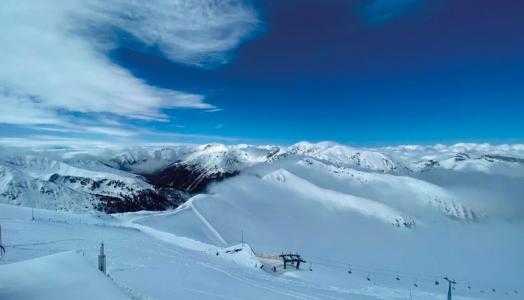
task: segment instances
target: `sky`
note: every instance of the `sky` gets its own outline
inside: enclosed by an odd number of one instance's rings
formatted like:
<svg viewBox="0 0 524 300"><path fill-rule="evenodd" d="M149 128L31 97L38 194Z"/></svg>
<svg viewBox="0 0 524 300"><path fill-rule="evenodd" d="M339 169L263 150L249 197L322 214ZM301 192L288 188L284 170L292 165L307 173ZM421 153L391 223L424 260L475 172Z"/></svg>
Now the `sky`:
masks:
<svg viewBox="0 0 524 300"><path fill-rule="evenodd" d="M18 139L41 140L87 140L129 143L219 143L290 144L304 140L316 142L326 140L355 145L421 144L467 142L524 143L524 2L512 0L243 0L155 0L147 1L59 0L50 2L5 0L0 3L0 139L11 144Z"/></svg>

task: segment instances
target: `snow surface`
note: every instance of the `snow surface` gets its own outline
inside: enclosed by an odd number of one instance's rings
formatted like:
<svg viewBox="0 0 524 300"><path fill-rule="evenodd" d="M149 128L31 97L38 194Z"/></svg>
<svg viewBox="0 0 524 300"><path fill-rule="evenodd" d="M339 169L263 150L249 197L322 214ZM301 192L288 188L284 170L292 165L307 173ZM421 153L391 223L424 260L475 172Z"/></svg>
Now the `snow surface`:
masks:
<svg viewBox="0 0 524 300"><path fill-rule="evenodd" d="M65 252L6 265L0 266L0 299L32 300L35 299L47 300L66 299L109 299L120 300L131 299L124 291L113 283L110 279L88 263L86 259L81 254L73 252Z"/></svg>
<svg viewBox="0 0 524 300"><path fill-rule="evenodd" d="M284 169L322 188L379 202L414 218L430 208L452 218L469 222L489 218L519 218L524 216L524 203L519 201L524 193L524 145L459 144L448 146L441 145L427 146L414 145L379 148L356 148L330 142L312 143L302 142L288 147L277 146L229 145L214 144L128 147L106 147L102 149L46 149L0 148L0 202L45 208L71 210L92 210L99 201L96 196L126 197L130 200L142 191L151 191L153 187L139 174L155 172L178 163L198 175L198 180L222 173L234 174L245 173L263 176L279 169ZM318 174L332 173L323 181Z"/></svg>
<svg viewBox="0 0 524 300"><path fill-rule="evenodd" d="M374 217L379 219L384 222L401 226L405 223L414 222L405 220L398 211L381 203L341 193L331 190L321 188L283 169L280 169L276 171L264 176L263 179L269 181L279 184L300 194L305 198L320 202L328 208L333 210L342 209L346 209L355 211L365 216Z"/></svg>
<svg viewBox="0 0 524 300"><path fill-rule="evenodd" d="M13 296L14 288L56 299L54 292L41 287L55 285L69 293L78 293L74 278L91 278L93 270L109 290L118 291L132 299L409 299L410 289L413 299L444 299L447 289L441 278L446 275L458 280L453 299L520 299L524 289L524 205L523 164L518 159L524 157L524 147L517 145L496 146L464 144L449 146L404 146L375 149L358 149L332 143L300 143L291 147L235 145L217 145L154 147L123 149L110 148L95 153L83 150L32 153L15 164L9 157L0 161L0 187L22 189L22 205L37 201L49 208L59 207L52 201L69 201L72 212L35 209L35 220L31 220L31 208L0 204L0 222L6 253L0 260L0 278L8 275L9 286L0 285L0 295ZM240 175L209 186L208 193L195 196L175 210L164 212L142 212L107 215L92 211L75 209L80 198L74 198L78 190L47 181L44 177L55 172L68 175L95 172L98 176L141 181L131 171L162 168L176 161L181 161L207 171L241 171ZM79 272L65 283L50 276L39 276L42 281L37 284L29 277L14 277L11 273L27 274L29 266L38 266L27 259L35 259L59 273L67 273L66 262ZM299 252L308 261L298 270L291 268L285 271L278 260L266 258L283 252ZM99 242L105 242L108 261L108 279L95 271ZM51 199L37 193L42 187L52 190L57 197ZM415 221L414 226L397 226L411 221ZM96 295L100 299L112 299L116 297ZM485 155L501 155L495 159ZM15 157L26 156L21 151Z"/></svg>
<svg viewBox="0 0 524 300"><path fill-rule="evenodd" d="M385 275L372 273L373 283L366 281L367 272L354 265L354 273L348 276L345 266L330 266L317 259L323 257L330 260L349 259L363 265L398 267L393 258L400 262L404 270L429 272L423 268L441 264L448 254L462 248L464 252L468 244L480 247L479 253L458 258L451 263L462 262L455 268L446 269L455 276L467 276L475 284L482 279L497 283L499 290L512 287L514 283L499 281L504 277L518 275L523 265L520 254L523 249L522 225L483 227L469 231L470 240L439 254L448 245L434 250L435 244L426 245L427 241L435 238L428 230L411 236L411 231L399 230L387 224L363 223L358 226L345 226L343 231L335 229L342 225L338 214L332 212L328 215L317 207L312 207L312 213L302 218L292 215L287 218L272 214L270 219L265 211L257 211L269 203L244 202L241 193L237 199L221 199L217 196L200 196L192 200L191 206L197 208L208 224L223 236L230 246L224 248L191 239L191 230L186 228L186 238L164 227L167 218L177 219L178 212L157 213L149 212L131 213L108 216L100 214L75 214L36 209L36 220L32 221L30 209L0 204L0 216L7 253L0 262L0 274L7 268L19 269L16 262L71 250L84 254L88 264L77 269L95 269L99 242L105 242L109 275L116 285L133 299L218 299L406 299L415 278L403 277L401 282L394 281L393 274ZM274 273L259 269L261 262L253 253L272 254L281 253L275 249L290 250L294 246L301 250L307 260L313 261L313 271L308 271L307 263L301 270ZM420 288L412 291L414 299L442 299L446 289L419 278ZM457 299L501 299L467 292L463 284L456 289ZM475 262L484 264L481 269L498 272L485 277L476 275ZM34 290L47 295L30 281L22 280L20 284L30 286L28 293ZM196 214L195 233L207 226ZM322 222L318 219L307 219L314 216L313 211L322 216L329 217L331 222ZM77 293L74 285L59 285L66 292ZM241 227L248 244L238 245ZM447 237L452 241L458 241L465 236L461 233ZM364 233L373 228L376 238L369 240ZM53 284L59 284L54 277L48 276L46 280ZM511 229L515 235L510 237L501 233ZM283 223L291 227L289 231L280 230ZM403 249L398 244L406 246L402 251L394 253L390 249ZM501 257L491 257L488 253L498 253ZM3 286L0 290L5 295L8 290ZM485 241L478 241L481 231ZM228 250L244 249L232 254ZM341 251L332 251L335 244ZM510 294L507 299L519 299ZM249 227L247 217L253 218ZM323 256L324 251L329 251L329 256ZM269 213L277 209L268 207ZM310 200L300 212L310 205ZM137 222L149 224L137 226ZM431 268L436 274L439 268ZM115 299L101 296L100 299ZM256 245L251 251L250 245Z"/></svg>

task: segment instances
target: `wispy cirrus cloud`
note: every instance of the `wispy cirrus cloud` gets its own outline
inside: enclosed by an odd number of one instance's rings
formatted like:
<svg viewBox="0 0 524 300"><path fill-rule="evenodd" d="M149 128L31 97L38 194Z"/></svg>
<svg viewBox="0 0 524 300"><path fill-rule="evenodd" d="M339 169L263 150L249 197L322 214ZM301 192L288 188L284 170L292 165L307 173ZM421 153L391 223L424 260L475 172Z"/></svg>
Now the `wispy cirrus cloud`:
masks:
<svg viewBox="0 0 524 300"><path fill-rule="evenodd" d="M104 1L100 0L84 1L77 0L31 1L4 0L0 4L0 99L1 106L0 123L23 125L51 124L74 130L77 114L90 116L83 123L97 118L98 114L119 116L123 118L162 121L170 119L162 110L175 108L216 109L200 95L153 86L108 59L108 53L118 45L113 31L127 32L148 47L157 49L171 61L204 67L208 63L223 63L227 61L229 51L235 48L257 25L258 20L254 10L241 1L188 0L156 0L148 1L122 0ZM117 127L104 127L88 124L84 127L91 132L123 135L128 134Z"/></svg>
<svg viewBox="0 0 524 300"><path fill-rule="evenodd" d="M11 148L15 147L32 148L41 150L46 148L51 149L63 148L64 149L76 149L85 151L92 147L101 148L121 146L125 147L131 145L137 146L140 145L144 146L149 145L159 145L163 146L172 144L189 143L207 143L211 142L226 143L238 143L246 140L233 137L229 137L210 135L192 134L188 134L169 132L147 132L143 131L139 134L145 134L148 138L136 138L128 139L124 138L96 139L85 137L75 137L37 134L31 135L12 137L0 137L0 147L7 147Z"/></svg>
<svg viewBox="0 0 524 300"><path fill-rule="evenodd" d="M191 64L204 65L211 63L216 64L228 62L228 51L233 49L251 33L257 26L258 22L255 10L242 0L160 0L150 1L128 0L114 0L108 5L107 1L97 1L92 7L102 15L105 21L131 34L147 45L158 47L170 60Z"/></svg>
<svg viewBox="0 0 524 300"><path fill-rule="evenodd" d="M417 4L425 0L372 0L366 1L362 8L362 12L367 19L371 23L379 23L383 22L388 21L396 17L401 15L413 7Z"/></svg>
<svg viewBox="0 0 524 300"><path fill-rule="evenodd" d="M55 132L64 133L91 133L108 135L124 137L129 137L137 135L136 131L119 127L92 126L79 126L67 125L69 126L49 127L41 126L37 126L33 127L34 130L41 131Z"/></svg>

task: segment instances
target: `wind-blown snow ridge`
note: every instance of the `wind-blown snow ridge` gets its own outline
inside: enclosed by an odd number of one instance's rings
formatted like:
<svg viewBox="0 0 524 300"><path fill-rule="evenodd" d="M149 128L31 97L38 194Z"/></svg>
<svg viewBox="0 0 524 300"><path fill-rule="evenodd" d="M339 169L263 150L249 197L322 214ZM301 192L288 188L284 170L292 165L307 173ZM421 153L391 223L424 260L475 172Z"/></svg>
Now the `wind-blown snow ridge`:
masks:
<svg viewBox="0 0 524 300"><path fill-rule="evenodd" d="M383 174L364 172L345 167L327 164L311 159L305 159L297 162L300 166L305 166L309 169L314 169L315 172L324 173L340 178L356 187L363 188L369 188L376 187L380 190L388 190L389 196L385 193L380 197L382 201L387 203L389 198L394 196L395 191L401 192L404 196L413 199L409 205L422 207L427 206L435 207L443 213L453 218L466 221L476 221L480 214L472 210L459 203L457 199L450 193L443 188L434 184L419 179L406 176L390 174Z"/></svg>
<svg viewBox="0 0 524 300"><path fill-rule="evenodd" d="M263 177L264 180L271 181L295 191L308 198L319 202L332 209L348 209L359 213L365 216L377 218L384 222L390 223L396 226L400 226L409 228L415 226L415 221L404 218L400 212L383 204L371 200L344 194L334 191L321 188L283 169L280 169Z"/></svg>

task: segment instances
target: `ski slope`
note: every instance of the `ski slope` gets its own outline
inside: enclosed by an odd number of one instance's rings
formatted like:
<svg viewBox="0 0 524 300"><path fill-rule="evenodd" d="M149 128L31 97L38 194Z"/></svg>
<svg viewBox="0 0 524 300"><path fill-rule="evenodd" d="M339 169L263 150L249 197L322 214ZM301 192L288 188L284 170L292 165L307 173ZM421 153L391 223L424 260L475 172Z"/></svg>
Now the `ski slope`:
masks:
<svg viewBox="0 0 524 300"><path fill-rule="evenodd" d="M58 152L49 160L46 155L26 156L21 160L4 160L0 169L0 186L6 197L20 193L21 204L70 210L66 211L35 209L35 220L31 220L31 208L0 204L0 223L7 252L0 260L0 274L9 285L0 285L0 294L8 299L20 294L56 298L49 286L67 290L72 295L79 292L78 281L89 280L107 286L107 295L85 294L102 299L113 299L112 292L134 299L407 299L444 299L447 289L441 278L446 275L457 280L453 299L519 299L524 289L524 223L522 217L522 165L518 157L522 149L488 148L469 145L440 148L405 147L377 149L357 149L330 143L301 143L288 147L239 145L235 146L211 145L139 149L101 154ZM124 170L152 170L171 164L175 160L204 173L240 171L234 177L209 185L206 193L194 196L174 210L161 212L138 212L108 215L89 209L90 200L75 196L86 194L73 182L47 181L47 177L52 174L96 176L121 178L127 188L139 181L138 189L149 187L138 177ZM299 252L307 262L299 269L283 270L281 262L267 258L284 252ZM91 279L95 275L99 242L105 242L108 261L108 278ZM76 276L39 277L38 283L22 275L28 272L37 274L39 263L61 275L82 268ZM460 150L469 150L470 154L454 153ZM106 186L99 193L112 192ZM60 281L64 277L71 277L71 281Z"/></svg>
<svg viewBox="0 0 524 300"><path fill-rule="evenodd" d="M176 234L154 228L155 219L176 218L176 213L137 213L109 216L35 210L36 220L30 220L30 209L1 205L0 210L4 243L7 247L7 254L0 263L0 276L12 276L13 270L23 273L27 265L36 265L26 260L36 258L54 272L65 272L64 268L83 269L72 281L94 276L89 270L96 270L96 260L99 242L105 241L108 266L108 274L116 287L107 288L115 292L124 291L127 297L134 299L190 299L383 299L405 299L409 292L407 287L385 279L374 278L374 283L370 284L355 271L355 277L348 276L344 270L337 270L321 265L314 265L314 271L303 270L273 273L259 269L258 259L252 255L249 245L235 245L225 248L195 242L188 247L187 239L178 239ZM413 291L414 299L441 299L444 288ZM80 291L73 282L62 282L63 277L46 278L71 295ZM48 297L55 295L51 291L41 290L41 286L18 276L20 284L26 284L27 293L37 292ZM97 299L119 299L108 292L104 295L97 295ZM84 255L67 253L49 257L47 255L73 250ZM136 223L147 220L151 226L135 227ZM228 250L241 248L245 248L236 254L228 254ZM0 295L6 295L7 287L1 286ZM456 299L490 299L471 297L456 297Z"/></svg>
<svg viewBox="0 0 524 300"><path fill-rule="evenodd" d="M45 300L68 299L88 300L89 299L101 299L128 300L132 298L123 290L116 285L108 278L88 263L86 259L81 254L74 252L64 252L56 254L32 259L3 266L0 266L0 299L6 299L27 300L36 299Z"/></svg>

